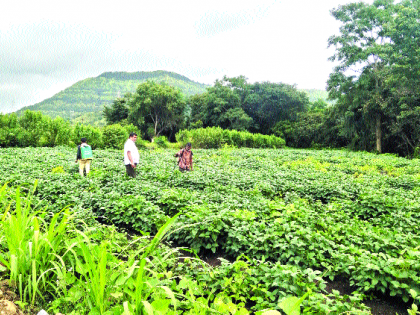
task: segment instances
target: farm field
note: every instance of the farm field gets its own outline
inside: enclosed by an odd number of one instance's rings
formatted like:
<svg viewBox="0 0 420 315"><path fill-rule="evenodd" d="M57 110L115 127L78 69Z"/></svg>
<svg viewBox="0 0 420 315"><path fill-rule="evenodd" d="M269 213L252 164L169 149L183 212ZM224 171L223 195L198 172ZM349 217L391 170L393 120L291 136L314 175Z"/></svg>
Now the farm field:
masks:
<svg viewBox="0 0 420 315"><path fill-rule="evenodd" d="M154 236L161 229L167 230L165 241L156 251L160 253L170 252L159 266L154 282L149 287L167 289L150 293L142 307L150 304L157 314L198 314L194 305L205 304L208 309L199 314L246 314L266 310L288 311L283 299L293 297L300 305L302 313L323 314L369 314L370 310L361 302L377 295L393 297L399 301L419 304L420 282L420 168L418 160L409 160L392 156L340 150L249 149L193 150L195 171L181 174L175 164L174 151L162 149L141 151L142 162L137 169L137 179L126 178L120 150L95 150L91 173L85 178L79 177L75 149L57 147L53 148L0 148L0 186L7 185L1 205L15 207L16 187L24 200L31 198L31 210L48 213L47 221L51 221L66 208L85 224L95 226L95 217L102 223L113 225L130 232L121 234L111 227L101 229L94 243L103 244L109 239L110 254L107 262L123 271L124 261L130 262L132 256L128 255L118 260L117 246L127 245L129 239L149 233ZM121 314L130 294L111 292L113 299L104 299L106 306L90 301L92 313L103 314L112 308L114 314ZM55 296L57 302L50 305L54 311L84 313L77 306L84 298ZM327 284L337 278L345 279L355 291L347 296L337 291L326 292ZM207 266L194 255L222 257L220 266ZM170 251L178 246L193 250L189 258L174 259L178 252ZM10 257L7 246L0 245L1 257ZM0 230L0 240L8 238L5 227ZM90 251L99 257L105 246L100 245L98 252ZM165 308L158 310L157 301L164 301ZM3 270L0 276L7 279L9 271ZM170 226L164 224L177 214ZM194 299L184 297L193 292Z"/></svg>

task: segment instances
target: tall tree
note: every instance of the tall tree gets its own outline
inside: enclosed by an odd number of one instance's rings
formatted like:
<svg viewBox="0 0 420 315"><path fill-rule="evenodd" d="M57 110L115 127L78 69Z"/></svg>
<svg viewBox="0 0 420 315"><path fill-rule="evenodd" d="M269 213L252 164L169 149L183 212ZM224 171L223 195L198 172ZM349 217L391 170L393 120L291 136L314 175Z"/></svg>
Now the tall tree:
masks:
<svg viewBox="0 0 420 315"><path fill-rule="evenodd" d="M145 131L149 137L155 137L159 136L165 132L173 131L173 129L181 127L184 121L185 100L183 95L180 90L171 86L164 84L160 84L153 81L148 81L139 85L136 91L128 101L129 107L128 121Z"/></svg>
<svg viewBox="0 0 420 315"><path fill-rule="evenodd" d="M369 138L373 135L376 143L375 147L378 152L382 152L384 148L389 151L407 154L412 153L416 147L420 145L420 135L416 130L420 122L420 47L420 0L403 0L396 3L392 0L376 0L370 5L363 3L355 3L342 6L332 11L333 16L342 23L339 36L332 36L329 40L329 45L335 46L336 52L330 59L339 62L328 82L328 88L331 97L338 100L337 105L346 119L346 130L355 140L359 138L363 143L370 143ZM388 141L384 147L383 140Z"/></svg>
<svg viewBox="0 0 420 315"><path fill-rule="evenodd" d="M413 153L420 144L420 132L418 127L420 124L420 22L420 1L416 0L404 0L396 4L391 22L386 25L386 29L393 44L394 48L391 52L390 57L391 62L390 75L387 81L391 91L392 102L398 106L390 107L390 113L393 118L389 138L394 143L394 147L400 153L405 155Z"/></svg>
<svg viewBox="0 0 420 315"><path fill-rule="evenodd" d="M328 89L332 98L337 99L339 104L345 111L345 116L352 117L355 112L362 112L365 120L375 130L376 150L382 152L383 121L386 114L385 108L389 105L386 98L387 89L386 82L386 75L390 62L389 52L393 47L386 26L390 24L393 19L394 7L393 0L377 0L371 5L360 3L352 3L332 10L332 15L342 23L339 36L333 36L329 38L329 46L335 46L337 52L329 59L340 62L330 77L328 83ZM350 132L355 133L355 129Z"/></svg>

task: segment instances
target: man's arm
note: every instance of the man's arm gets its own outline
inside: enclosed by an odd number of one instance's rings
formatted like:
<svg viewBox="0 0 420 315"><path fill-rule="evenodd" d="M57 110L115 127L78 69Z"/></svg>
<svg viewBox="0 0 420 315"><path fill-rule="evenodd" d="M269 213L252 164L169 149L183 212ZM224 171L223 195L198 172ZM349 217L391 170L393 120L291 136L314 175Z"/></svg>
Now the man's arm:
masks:
<svg viewBox="0 0 420 315"><path fill-rule="evenodd" d="M76 164L77 162L77 161L81 159L81 149L79 145L77 149Z"/></svg>
<svg viewBox="0 0 420 315"><path fill-rule="evenodd" d="M127 156L129 160L132 167L135 168L135 163L134 165L133 159L131 153L131 151L127 151Z"/></svg>

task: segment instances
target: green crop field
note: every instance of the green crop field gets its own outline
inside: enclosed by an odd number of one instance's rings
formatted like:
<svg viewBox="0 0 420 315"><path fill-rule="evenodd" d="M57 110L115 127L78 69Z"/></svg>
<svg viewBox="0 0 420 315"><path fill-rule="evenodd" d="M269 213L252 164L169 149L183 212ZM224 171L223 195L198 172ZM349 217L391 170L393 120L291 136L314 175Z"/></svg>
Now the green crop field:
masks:
<svg viewBox="0 0 420 315"><path fill-rule="evenodd" d="M28 305L50 305L51 310L71 313L118 314L247 314L272 310L294 315L291 304L304 313L321 314L369 314L369 310L361 301L376 295L394 296L401 301L418 303L420 290L420 161L384 155L338 150L248 149L194 150L194 172L180 173L175 166L174 151L161 149L141 151L141 161L136 179L126 178L121 150L95 150L91 173L85 178L79 177L75 149L57 148L0 148L0 185L4 185L0 200L3 211L24 208L21 202L42 218L44 230L66 218L65 212L73 218L72 229L63 236L64 252L54 254L63 258L48 268L56 270L49 280L40 275L29 277L27 292L19 293ZM14 272L7 262L14 260L9 242L1 242L0 277L7 278ZM327 284L337 278L347 279L355 291L350 295L341 295L338 291L326 292ZM10 217L1 213L0 240L10 238ZM222 256L220 266L208 266L197 257ZM61 293L53 294L48 282L52 279L66 288ZM104 273L95 278L87 266L98 265ZM191 251L188 258L179 259L179 246ZM43 303L40 285L44 282L48 298ZM99 294L90 296L95 290L92 279L97 279ZM122 250L138 237L136 246ZM94 237L88 241L80 241L80 235ZM95 217L103 224L112 225L107 227L96 223ZM29 230L37 230L31 222ZM157 235L150 244L150 235Z"/></svg>

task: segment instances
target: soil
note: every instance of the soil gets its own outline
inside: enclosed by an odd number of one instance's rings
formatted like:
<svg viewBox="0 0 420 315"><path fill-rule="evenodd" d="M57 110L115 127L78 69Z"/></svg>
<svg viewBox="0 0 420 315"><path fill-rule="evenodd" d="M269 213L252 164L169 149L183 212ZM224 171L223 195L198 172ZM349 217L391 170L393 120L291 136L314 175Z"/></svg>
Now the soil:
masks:
<svg viewBox="0 0 420 315"><path fill-rule="evenodd" d="M8 281L0 281L0 315L25 315L13 301L17 300L17 296L11 289L8 284Z"/></svg>
<svg viewBox="0 0 420 315"><path fill-rule="evenodd" d="M364 304L370 308L373 315L408 315L407 309L411 308L411 303L405 303L399 298L376 294L372 299L365 300ZM338 277L333 280L335 281L328 282L326 290L331 293L333 289L339 291L341 295L348 295L352 293L357 288L350 286L348 279Z"/></svg>

